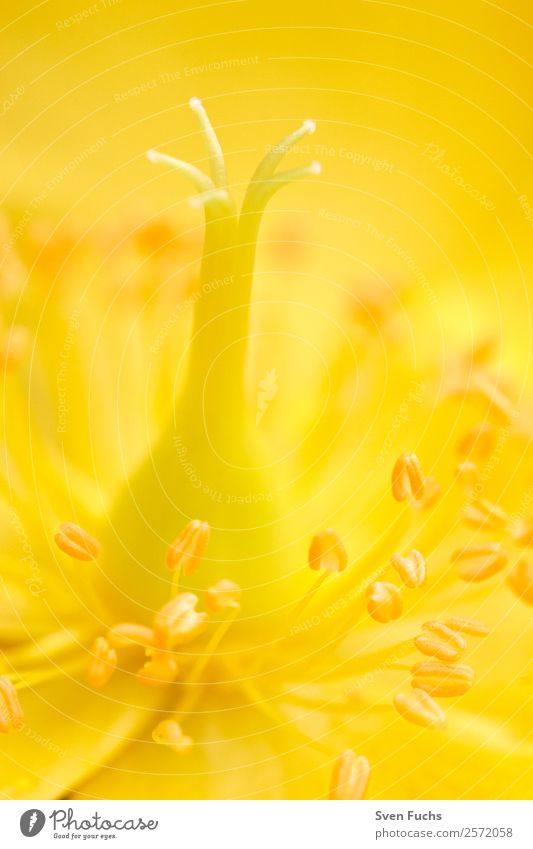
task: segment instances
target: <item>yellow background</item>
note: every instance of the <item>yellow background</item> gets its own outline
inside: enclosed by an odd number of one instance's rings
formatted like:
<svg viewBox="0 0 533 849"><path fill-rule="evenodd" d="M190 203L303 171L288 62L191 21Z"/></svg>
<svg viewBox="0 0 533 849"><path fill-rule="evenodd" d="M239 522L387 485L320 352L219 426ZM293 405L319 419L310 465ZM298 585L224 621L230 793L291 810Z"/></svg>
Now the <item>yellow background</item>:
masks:
<svg viewBox="0 0 533 849"><path fill-rule="evenodd" d="M506 357L527 366L529 346L528 256L532 230L518 199L525 193L533 206L528 135L531 47L529 2L359 2L300 2L140 3L99 1L93 4L50 2L4 7L1 37L4 98L25 89L2 116L0 175L3 205L13 212L14 226L36 194L46 191L41 208L55 220L73 217L87 225L96 221L113 226L130 208L168 209L199 224L202 213L187 210L188 186L147 162L143 153L152 146L200 164L204 155L197 126L186 105L191 95L201 96L220 135L237 195L265 148L303 118L314 117L319 128L310 141L312 154L324 167L319 181L280 194L267 217L265 238L274 219L276 236L286 223L289 237L315 243L314 267L337 271L340 285L366 285L368 278L409 279L415 265L439 294L440 310L426 309L427 335L441 332L442 315L450 304L455 318L446 320L446 345L462 332L469 340L487 320L498 327ZM444 151L441 165L451 168L496 208L487 211L423 153L429 143ZM70 162L96 143L100 147L67 175L57 177ZM320 209L363 222L356 226L325 218ZM364 157L387 161L391 167L379 172ZM397 254L386 245L390 237L398 245ZM296 151L291 159L301 163L303 153Z"/></svg>

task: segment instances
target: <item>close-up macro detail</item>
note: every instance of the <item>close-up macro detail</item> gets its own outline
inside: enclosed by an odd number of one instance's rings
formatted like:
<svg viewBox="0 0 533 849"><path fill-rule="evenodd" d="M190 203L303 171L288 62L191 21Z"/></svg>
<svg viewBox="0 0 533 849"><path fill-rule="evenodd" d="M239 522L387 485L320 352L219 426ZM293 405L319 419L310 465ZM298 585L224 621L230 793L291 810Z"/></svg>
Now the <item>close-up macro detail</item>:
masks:
<svg viewBox="0 0 533 849"><path fill-rule="evenodd" d="M0 412L0 799L82 801L114 800L526 800L532 791L533 420L532 311L533 179L531 166L532 10L527 0L414 0L410 3L358 0L337 4L244 0L199 3L24 1L1 11Z"/></svg>

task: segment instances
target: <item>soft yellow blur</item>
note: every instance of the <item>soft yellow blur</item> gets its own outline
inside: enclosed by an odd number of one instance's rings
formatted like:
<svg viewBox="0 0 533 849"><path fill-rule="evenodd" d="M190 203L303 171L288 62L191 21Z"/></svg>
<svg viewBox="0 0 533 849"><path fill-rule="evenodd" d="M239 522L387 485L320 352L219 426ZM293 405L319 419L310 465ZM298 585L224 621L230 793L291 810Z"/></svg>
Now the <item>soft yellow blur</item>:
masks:
<svg viewBox="0 0 533 849"><path fill-rule="evenodd" d="M376 798L440 798L526 795L525 705L528 607L503 581L464 587L449 565L453 550L476 535L460 522L464 496L453 481L459 440L485 417L505 436L483 493L510 512L530 513L529 441L532 379L530 291L533 191L528 149L530 75L527 2L436 2L263 3L240 0L203 4L98 0L87 5L55 2L3 12L0 190L11 225L0 242L4 271L19 252L27 266L21 291L4 293L4 329L22 325L30 335L28 358L5 375L3 438L7 445L1 521L7 530L1 602L7 674L19 675L28 731L7 739L5 797L115 796L118 769L131 796L214 798L317 798L325 795L333 761L349 746L369 761ZM115 497L124 526L135 539L137 494L158 514L151 467L130 486L131 471L161 439L171 418L193 311L182 307L197 285L203 226L203 210L189 206L191 190L181 175L146 161L151 147L208 169L201 135L187 102L201 96L224 148L232 192L239 202L254 168L271 144L310 117L318 128L287 156L287 168L319 160L323 173L276 194L261 225L253 299L250 376L263 436L271 449L269 470L257 472L257 489L273 501L253 514L239 548L232 548L230 512L204 499L213 531L209 553L224 580L267 547L254 525L279 525L279 571L249 572L242 599L243 625L231 622L229 661L222 651L206 669L207 699L172 733L188 752L162 751L154 730L177 702L138 685L133 663L114 677L106 690L91 692L84 677L91 640L121 622L112 597L87 569L63 560L51 543L57 524L75 517L104 541L103 572L117 581L118 593L157 610L164 564L139 544L139 575L115 553ZM407 679L403 648L427 619L453 614L485 617L492 629L486 641L468 645L480 684L450 707L447 730L436 741L393 714L391 696ZM322 612L358 587L395 552L416 545L427 554L432 571L428 588L408 598L404 619L379 628L358 597L353 622L340 606L339 622ZM353 568L329 580L308 610L321 615L321 625L272 651L278 632L252 620L261 604L301 624L298 597L312 585L305 557L312 534L331 524L338 528ZM415 449L443 489L435 512L399 507L390 497L390 473L397 453ZM31 586L20 584L20 547L24 542L40 564ZM201 503L182 462L183 513ZM485 367L491 391L472 400L467 391ZM494 386L507 393L510 416L489 408ZM59 754L41 742L33 771L35 737L49 721L49 735ZM171 458L185 447L168 442L161 466L172 480ZM212 574L201 567L191 589L202 591ZM68 413L62 430L61 385L68 382ZM205 453L195 464L207 478L213 459Z"/></svg>
<svg viewBox="0 0 533 849"><path fill-rule="evenodd" d="M200 221L186 209L186 187L149 168L143 152L155 146L197 162L199 155L198 131L185 106L192 95L203 97L220 134L233 181L238 185L247 179L267 141L282 135L300 118L314 117L320 128L311 141L312 154L324 164L321 182L279 198L269 216L275 236L286 226L317 245L313 265L318 274L335 269L335 283L348 286L413 276L417 269L453 308L454 319L441 328L442 315L426 310L427 335L451 345L459 335L469 339L487 317L498 323L507 356L526 365L529 324L527 282L530 265L531 224L518 198L525 194L533 207L533 189L527 140L531 47L526 22L532 10L526 0L500 3L417 0L407 6L397 3L247 2L192 3L154 2L147 6L125 2L52 2L36 6L26 2L3 12L2 55L6 58L2 86L4 98L24 90L2 117L1 182L5 205L22 213L49 180L60 183L47 192L41 208L55 217L114 224L133 205L168 208ZM444 172L453 169L494 209L488 210ZM66 176L58 177L67 164L95 144L98 149Z"/></svg>

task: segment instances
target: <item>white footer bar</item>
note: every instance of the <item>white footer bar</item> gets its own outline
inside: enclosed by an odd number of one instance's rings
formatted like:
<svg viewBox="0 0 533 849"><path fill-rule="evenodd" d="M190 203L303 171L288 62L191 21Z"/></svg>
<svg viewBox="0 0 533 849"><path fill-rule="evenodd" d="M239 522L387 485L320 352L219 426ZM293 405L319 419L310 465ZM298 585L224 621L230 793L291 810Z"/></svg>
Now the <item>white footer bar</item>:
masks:
<svg viewBox="0 0 533 849"><path fill-rule="evenodd" d="M23 802L8 801L0 802L1 845L7 847L31 847L86 845L126 847L142 846L163 849L170 847L237 849L322 849L332 847L363 849L370 847L404 847L426 849L452 847L523 849L532 847L531 803L518 801L344 802L287 802L158 801L141 801Z"/></svg>

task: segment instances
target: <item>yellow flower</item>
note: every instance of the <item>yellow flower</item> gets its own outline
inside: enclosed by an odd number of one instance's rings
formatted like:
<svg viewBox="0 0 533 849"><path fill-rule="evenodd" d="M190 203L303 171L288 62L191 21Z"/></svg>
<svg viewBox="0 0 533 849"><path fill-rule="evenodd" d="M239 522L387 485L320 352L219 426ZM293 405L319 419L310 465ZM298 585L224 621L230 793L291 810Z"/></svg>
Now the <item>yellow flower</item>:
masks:
<svg viewBox="0 0 533 849"><path fill-rule="evenodd" d="M251 313L255 246L263 209L276 191L296 179L320 173L316 163L279 172L279 163L292 146L315 129L310 120L270 150L253 175L239 212L232 199L219 143L200 101L190 101L206 140L211 174L161 152L150 151L150 161L169 166L193 181L207 221L200 279L191 290L188 280L168 278L175 232L149 222L119 249L97 256L98 244L76 258L75 272L94 280L87 290L62 278L53 289L57 268L41 252L36 268L50 291L27 316L20 336L41 327L38 350L30 355L17 343L4 349L4 456L0 718L3 796L18 798L363 798L516 798L528 795L527 638L532 573L527 551L533 537L529 506L529 428L515 412L511 389L496 383L486 346L450 366L443 381L429 352L421 374L413 368L401 338L391 328L396 308L375 291L355 310L348 292L332 330L325 314L312 317L330 360L326 372L312 374L290 345L308 319L280 303L272 329L265 335ZM113 278L123 269L125 290Z"/></svg>

